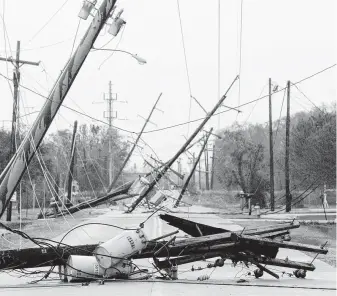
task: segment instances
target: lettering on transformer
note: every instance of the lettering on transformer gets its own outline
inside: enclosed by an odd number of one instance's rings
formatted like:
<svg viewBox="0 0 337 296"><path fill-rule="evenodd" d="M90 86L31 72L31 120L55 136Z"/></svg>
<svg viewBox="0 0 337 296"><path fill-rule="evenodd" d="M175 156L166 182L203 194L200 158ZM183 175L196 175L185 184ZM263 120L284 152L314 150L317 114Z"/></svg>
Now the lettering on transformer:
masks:
<svg viewBox="0 0 337 296"><path fill-rule="evenodd" d="M127 240L128 240L130 244L132 249L135 249L135 244L132 238L133 237L127 236Z"/></svg>

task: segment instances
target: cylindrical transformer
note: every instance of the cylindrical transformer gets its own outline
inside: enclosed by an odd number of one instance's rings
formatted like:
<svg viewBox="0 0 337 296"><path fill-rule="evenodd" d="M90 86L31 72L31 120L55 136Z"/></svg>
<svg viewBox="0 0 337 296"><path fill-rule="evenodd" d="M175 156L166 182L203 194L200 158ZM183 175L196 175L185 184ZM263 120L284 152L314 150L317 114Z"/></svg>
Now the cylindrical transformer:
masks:
<svg viewBox="0 0 337 296"><path fill-rule="evenodd" d="M65 272L70 282L87 280L101 278L110 278L127 275L134 271L134 268L131 262L132 261L124 260L112 268L105 269L100 266L94 256L88 256L70 255L68 259L66 268Z"/></svg>
<svg viewBox="0 0 337 296"><path fill-rule="evenodd" d="M142 249L146 247L147 239L144 233L141 229L136 230L127 230L123 232L119 235L98 246L93 253L96 258L98 263L101 267L106 269L112 267L116 266L121 260L141 251Z"/></svg>

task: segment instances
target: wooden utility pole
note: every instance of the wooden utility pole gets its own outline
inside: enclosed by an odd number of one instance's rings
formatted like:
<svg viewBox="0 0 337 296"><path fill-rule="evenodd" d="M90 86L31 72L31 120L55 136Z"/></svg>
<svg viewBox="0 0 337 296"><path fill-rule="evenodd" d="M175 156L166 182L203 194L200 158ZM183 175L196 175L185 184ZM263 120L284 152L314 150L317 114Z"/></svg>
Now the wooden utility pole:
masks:
<svg viewBox="0 0 337 296"><path fill-rule="evenodd" d="M274 211L275 205L274 186L274 169L273 150L273 140L272 111L272 85L271 78L269 78L269 135L270 165L270 199L271 211Z"/></svg>
<svg viewBox="0 0 337 296"><path fill-rule="evenodd" d="M59 78L56 82L43 107L17 152L12 158L6 168L4 173L1 173L0 194L0 218L1 218L9 204L11 198L36 151L39 147L56 114L67 94L83 64L101 30L110 16L116 0L103 0L84 36L69 61L64 68Z"/></svg>
<svg viewBox="0 0 337 296"><path fill-rule="evenodd" d="M178 207L181 200L184 194L191 179L194 174L196 168L198 163L199 163L202 153L207 147L208 140L210 136L213 129L214 128L212 128L207 136L203 145L198 156L196 161L194 163L191 171L185 182L178 198L174 206L174 207Z"/></svg>
<svg viewBox="0 0 337 296"><path fill-rule="evenodd" d="M290 193L290 182L289 161L289 155L290 137L289 139L290 133L290 81L288 81L287 84L287 105L286 126L286 137L285 158L285 176L286 196L286 212L290 212L291 210L292 197Z"/></svg>
<svg viewBox="0 0 337 296"><path fill-rule="evenodd" d="M75 161L76 149L76 141L77 125L77 121L74 122L74 123L72 139L71 147L70 162L68 177L67 190L67 197L66 206L67 208L71 206L72 204L71 200L72 198L72 185L74 170Z"/></svg>
<svg viewBox="0 0 337 296"><path fill-rule="evenodd" d="M17 41L16 54L16 59L10 58L4 58L0 57L0 61L11 62L15 68L13 74L13 83L14 87L13 100L12 123L11 134L11 138L10 155L12 158L16 151L17 143L16 139L18 127L17 119L19 111L19 107L18 98L20 82L20 65L27 64L37 66L39 65L39 62L33 62L22 60L20 60L20 41ZM9 202L7 209L6 221L11 221L12 211L12 201ZM19 201L18 202L19 205Z"/></svg>
<svg viewBox="0 0 337 296"><path fill-rule="evenodd" d="M182 159L178 158L177 163L177 170L180 176L181 174L182 176L181 171L181 160ZM178 178L177 182L180 187L182 184L182 180Z"/></svg>
<svg viewBox="0 0 337 296"><path fill-rule="evenodd" d="M128 154L119 170L115 176L113 180L110 184L108 188L107 193L109 193L115 185L119 177L126 165L132 155L133 152L138 143L138 142L150 119L153 113L156 108L158 102L162 94L163 93L161 93L155 103L140 132L137 137L137 138L134 143L133 146Z"/></svg>
<svg viewBox="0 0 337 296"><path fill-rule="evenodd" d="M43 183L43 216L44 214L46 211L45 212L46 198L46 180L44 180Z"/></svg>
<svg viewBox="0 0 337 296"><path fill-rule="evenodd" d="M201 165L199 160L198 165L198 176L199 190L202 190L201 174Z"/></svg>
<svg viewBox="0 0 337 296"><path fill-rule="evenodd" d="M212 158L211 156L212 161L211 170L211 180L210 189L213 190L214 186L214 177L215 161L215 144L213 144L212 153Z"/></svg>
<svg viewBox="0 0 337 296"><path fill-rule="evenodd" d="M192 176L192 182L194 190L195 190L196 186L195 169L194 172ZM193 167L196 161L195 154L193 151L192 160L192 167Z"/></svg>

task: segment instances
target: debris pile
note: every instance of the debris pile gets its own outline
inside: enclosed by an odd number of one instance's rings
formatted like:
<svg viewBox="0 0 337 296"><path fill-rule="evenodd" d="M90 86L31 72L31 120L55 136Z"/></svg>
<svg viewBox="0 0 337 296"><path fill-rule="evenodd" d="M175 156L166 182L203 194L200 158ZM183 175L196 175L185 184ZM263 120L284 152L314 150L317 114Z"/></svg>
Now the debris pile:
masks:
<svg viewBox="0 0 337 296"><path fill-rule="evenodd" d="M84 245L72 246L59 242L57 246L52 245L45 247L16 250L9 250L0 252L0 269L21 269L45 266L60 266L60 274L64 276L64 280L77 281L99 280L114 278L128 278L140 273L146 273L145 279L159 273L161 278L176 280L179 275L178 269L180 265L215 258L214 263L208 263L207 268L222 268L226 260L230 260L234 266L241 262L247 266L257 266L253 273L256 278L261 278L265 272L278 279L279 275L267 266L276 266L293 269L293 275L299 278L304 278L307 271L314 271L315 267L312 262L302 262L294 261L289 258L281 259L276 257L280 248L297 250L321 254L325 254L329 251L323 246L315 246L290 242L290 230L300 227L299 223L293 222L242 230L234 232L185 219L169 214L160 214L160 218L180 230L149 240L143 228L125 230L118 235L99 245ZM142 258L152 258L155 272L140 269L135 262ZM191 237L178 239L176 235L181 230ZM199 280L206 280L202 275ZM36 239L32 239L37 243L41 243ZM163 239L170 237L167 241Z"/></svg>

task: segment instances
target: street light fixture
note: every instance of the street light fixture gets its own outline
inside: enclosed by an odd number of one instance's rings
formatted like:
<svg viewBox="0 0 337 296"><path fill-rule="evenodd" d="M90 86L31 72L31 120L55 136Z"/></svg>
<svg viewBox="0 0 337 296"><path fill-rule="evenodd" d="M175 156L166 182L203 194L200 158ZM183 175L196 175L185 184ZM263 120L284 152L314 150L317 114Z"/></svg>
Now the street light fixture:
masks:
<svg viewBox="0 0 337 296"><path fill-rule="evenodd" d="M93 48L95 47L91 48L95 51L99 50L104 51L120 52L125 53L131 56L138 61L138 63L142 65L147 63L145 59L141 57L136 54L133 54L129 52L123 50L115 49L98 48Z"/></svg>

